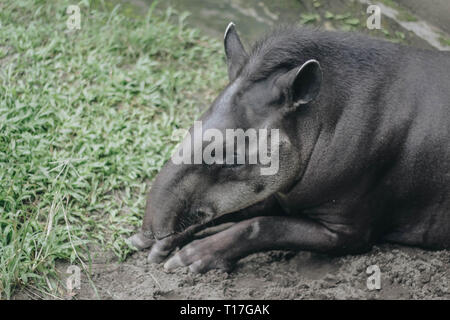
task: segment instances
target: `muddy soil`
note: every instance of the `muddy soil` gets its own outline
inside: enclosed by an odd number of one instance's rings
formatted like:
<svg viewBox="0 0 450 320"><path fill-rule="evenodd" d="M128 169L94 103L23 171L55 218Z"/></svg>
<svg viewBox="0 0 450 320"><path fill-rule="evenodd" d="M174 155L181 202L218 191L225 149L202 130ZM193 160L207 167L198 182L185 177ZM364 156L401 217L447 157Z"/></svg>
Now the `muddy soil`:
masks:
<svg viewBox="0 0 450 320"><path fill-rule="evenodd" d="M146 260L147 252L137 252L122 263L118 263L112 255L99 255L92 265L92 277L98 296L84 274L82 277L81 289L74 291L75 295L70 297L76 299L450 299L450 251L430 251L393 245L381 245L373 248L370 252L361 255L334 257L306 252L288 252L274 251L252 255L240 261L233 272L211 271L202 275L190 273L186 268L180 268L170 273L165 271L162 264L148 264ZM381 290L368 290L367 281L369 276L366 272L367 266L377 265L381 272ZM62 265L60 270L64 270L68 266Z"/></svg>

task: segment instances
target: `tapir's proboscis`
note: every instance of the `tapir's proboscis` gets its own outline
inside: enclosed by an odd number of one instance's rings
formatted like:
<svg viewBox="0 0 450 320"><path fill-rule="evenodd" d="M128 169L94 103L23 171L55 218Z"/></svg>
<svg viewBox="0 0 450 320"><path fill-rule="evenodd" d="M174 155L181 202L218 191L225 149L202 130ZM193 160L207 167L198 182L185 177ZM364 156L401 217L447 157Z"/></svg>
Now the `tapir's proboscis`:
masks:
<svg viewBox="0 0 450 320"><path fill-rule="evenodd" d="M450 53L418 49L357 34L314 30L290 26L276 28L246 52L234 25L230 23L225 32L224 42L229 78L229 83L199 120L204 130L212 129L225 135L226 130L278 129L276 148L278 170L273 174L261 175L262 163L229 163L224 161L176 164L169 159L153 182L149 194L142 229L129 240L138 249L150 248L149 262L164 262L167 270L185 266L194 272L205 272L211 269L230 270L239 259L256 252L271 250L305 250L333 255L363 253L377 243L387 242L430 249L450 249ZM191 128L188 143L204 149L206 145L205 139ZM226 227L206 236L205 229L225 223Z"/></svg>

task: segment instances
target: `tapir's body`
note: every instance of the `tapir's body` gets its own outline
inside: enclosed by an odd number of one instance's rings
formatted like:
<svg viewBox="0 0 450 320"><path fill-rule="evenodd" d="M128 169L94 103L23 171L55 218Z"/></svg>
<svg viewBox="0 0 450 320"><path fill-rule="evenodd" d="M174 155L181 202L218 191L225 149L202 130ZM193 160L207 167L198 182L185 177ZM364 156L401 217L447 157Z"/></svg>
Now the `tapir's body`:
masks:
<svg viewBox="0 0 450 320"><path fill-rule="evenodd" d="M342 39L338 38L331 40L333 47L318 50L314 58L320 61L324 75L321 93L316 100L319 110L311 110L312 115L321 118L321 126L316 135L312 153L301 179L284 196L280 194L277 198L287 211L321 221L329 228L354 229L346 231L356 235L352 242L363 247L383 238L405 244L437 248L450 247L450 53L417 50L371 39ZM320 48L320 39L314 39Z"/></svg>
<svg viewBox="0 0 450 320"><path fill-rule="evenodd" d="M232 262L250 253L262 250L283 249L311 250L335 254L360 252L368 249L376 242L385 241L436 249L450 248L450 53L415 49L357 35L313 31L295 28L279 29L255 46L249 55L245 52L232 24L225 34L225 45L231 83L202 117L204 126L221 130L228 128L278 128L280 132L280 172L272 177L259 177L247 165L235 168L187 165L177 166L168 162L154 183L150 195L142 232L133 238L133 243L141 248L153 245L150 260L159 261L202 225L228 219L241 221L226 230L187 245L166 263L166 267L189 266L195 271L203 271L213 268L228 268ZM153 236L160 240L154 246Z"/></svg>

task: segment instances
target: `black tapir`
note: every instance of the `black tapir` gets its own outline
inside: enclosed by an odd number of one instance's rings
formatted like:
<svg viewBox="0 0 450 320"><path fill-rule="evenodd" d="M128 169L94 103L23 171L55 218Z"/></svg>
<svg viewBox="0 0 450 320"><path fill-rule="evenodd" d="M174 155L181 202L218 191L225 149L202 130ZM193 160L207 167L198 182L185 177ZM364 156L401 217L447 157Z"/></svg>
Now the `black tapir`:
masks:
<svg viewBox="0 0 450 320"><path fill-rule="evenodd" d="M158 174L150 190L142 230L130 239L132 244L139 249L151 247L149 261L162 262L176 247L182 247L164 264L167 269L188 265L193 272L203 272L213 268L228 269L239 259L253 252L275 249L308 250L332 254L360 253L370 249L374 243L383 241L433 249L450 248L450 53L423 50L366 37L358 34L320 31L291 26L278 28L254 45L248 54L244 48L234 26L231 22L225 33L224 43L230 83L200 119L204 128L213 128L223 133L225 129L274 128L279 130L278 148L279 170L274 175L261 175L260 164L232 164L222 163L178 164L168 161ZM187 244L200 229L227 221L237 222L227 229Z"/></svg>

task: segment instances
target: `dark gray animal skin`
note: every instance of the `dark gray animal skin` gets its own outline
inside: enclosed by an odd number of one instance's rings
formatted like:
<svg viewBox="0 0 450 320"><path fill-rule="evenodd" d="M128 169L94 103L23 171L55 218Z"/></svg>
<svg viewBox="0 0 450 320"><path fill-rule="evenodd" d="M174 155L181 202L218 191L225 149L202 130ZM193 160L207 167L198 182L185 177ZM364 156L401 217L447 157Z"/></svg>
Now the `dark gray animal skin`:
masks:
<svg viewBox="0 0 450 320"><path fill-rule="evenodd" d="M276 128L280 130L280 169L276 175L260 176L259 165L176 165L168 161L154 181L149 194L142 230L131 238L131 243L140 249L152 247L149 261L162 262L177 247L183 247L164 264L168 270L181 266L189 266L192 271L203 272L215 268L230 269L237 260L251 253L275 249L307 250L332 254L360 253L369 250L374 243L384 241L432 249L450 248L450 53L421 50L351 33L326 32L294 27L278 28L254 45L249 54L245 51L234 26L230 23L224 39L230 82L201 118L204 129L217 128L223 132L226 128ZM227 221L238 222L225 230L187 244L198 230Z"/></svg>

